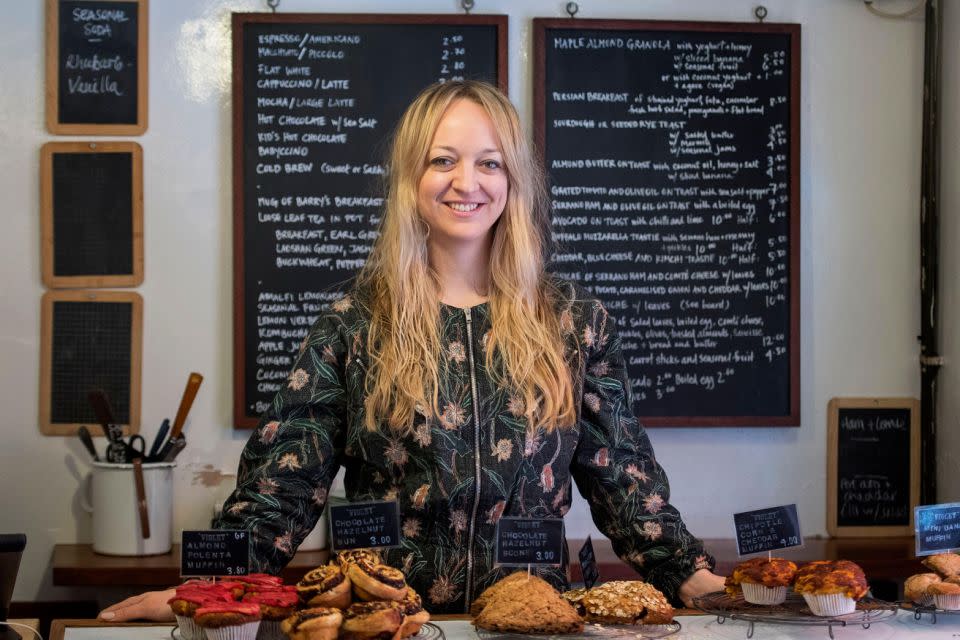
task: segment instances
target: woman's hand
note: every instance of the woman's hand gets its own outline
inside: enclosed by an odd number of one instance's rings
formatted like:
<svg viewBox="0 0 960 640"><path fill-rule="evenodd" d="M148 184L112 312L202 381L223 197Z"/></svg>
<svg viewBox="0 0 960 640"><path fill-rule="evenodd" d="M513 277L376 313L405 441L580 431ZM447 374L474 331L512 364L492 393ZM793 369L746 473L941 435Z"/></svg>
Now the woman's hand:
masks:
<svg viewBox="0 0 960 640"><path fill-rule="evenodd" d="M691 575L686 581L681 584L678 595L686 607L693 608L693 598L717 591L723 591L725 578L717 575L706 569L700 569Z"/></svg>
<svg viewBox="0 0 960 640"><path fill-rule="evenodd" d="M114 622L123 622L140 619L156 621L174 621L174 616L168 602L176 593L175 588L163 591L153 591L130 597L103 610L98 616L99 620Z"/></svg>

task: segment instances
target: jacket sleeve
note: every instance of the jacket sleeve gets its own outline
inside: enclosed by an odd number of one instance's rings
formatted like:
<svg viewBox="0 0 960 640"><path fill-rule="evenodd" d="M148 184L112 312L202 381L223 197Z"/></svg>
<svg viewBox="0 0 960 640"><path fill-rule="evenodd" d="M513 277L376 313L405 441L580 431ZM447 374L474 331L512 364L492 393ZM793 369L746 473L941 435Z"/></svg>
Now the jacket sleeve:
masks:
<svg viewBox="0 0 960 640"><path fill-rule="evenodd" d="M306 337L288 378L248 441L241 455L236 488L227 501L216 527L222 529L244 529L250 532L251 570L278 573L292 558L298 546L311 531L323 511L329 487L338 469L343 449L344 417L346 413L345 363L348 356L348 347L341 320L332 313L321 317Z"/></svg>
<svg viewBox="0 0 960 640"><path fill-rule="evenodd" d="M695 571L702 568L714 568L714 559L704 552L703 543L688 531L678 511L669 502L669 484L664 470L657 462L647 434L633 414L629 381L620 342L613 319L598 301L585 314L585 323L580 338L585 356L580 414L580 441L574 457L572 472L581 493L589 503L595 524L611 541L615 552L677 605L679 586Z"/></svg>

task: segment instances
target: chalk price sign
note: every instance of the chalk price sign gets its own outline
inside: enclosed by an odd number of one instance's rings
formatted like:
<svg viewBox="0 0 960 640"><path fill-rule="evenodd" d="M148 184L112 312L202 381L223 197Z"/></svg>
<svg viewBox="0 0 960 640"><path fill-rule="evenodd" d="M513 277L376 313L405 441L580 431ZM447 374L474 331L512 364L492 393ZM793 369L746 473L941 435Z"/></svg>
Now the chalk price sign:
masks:
<svg viewBox="0 0 960 640"><path fill-rule="evenodd" d="M562 564L562 552L564 543L562 519L537 519L513 517L502 517L498 520L495 564L506 566L548 565L553 566Z"/></svg>
<svg viewBox="0 0 960 640"><path fill-rule="evenodd" d="M795 503L791 504L734 514L734 522L739 556L755 553L798 546L803 544Z"/></svg>
<svg viewBox="0 0 960 640"><path fill-rule="evenodd" d="M186 530L182 532L180 574L184 577L241 576L249 573L249 533L245 530Z"/></svg>
<svg viewBox="0 0 960 640"><path fill-rule="evenodd" d="M333 551L359 548L394 547L400 545L399 508L397 501L354 503L330 501L331 538Z"/></svg>
<svg viewBox="0 0 960 640"><path fill-rule="evenodd" d="M960 503L947 503L938 505L916 507L914 517L916 533L915 539L916 555L920 556L960 549Z"/></svg>

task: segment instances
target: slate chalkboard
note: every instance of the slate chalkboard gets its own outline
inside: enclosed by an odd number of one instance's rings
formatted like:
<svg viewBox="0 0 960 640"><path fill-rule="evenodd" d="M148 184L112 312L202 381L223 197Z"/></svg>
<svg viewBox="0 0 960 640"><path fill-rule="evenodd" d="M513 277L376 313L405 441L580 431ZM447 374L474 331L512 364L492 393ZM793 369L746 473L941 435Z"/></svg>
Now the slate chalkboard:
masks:
<svg viewBox="0 0 960 640"><path fill-rule="evenodd" d="M249 574L249 532L245 530L183 530L181 544L180 576L185 577L241 576Z"/></svg>
<svg viewBox="0 0 960 640"><path fill-rule="evenodd" d="M142 330L142 298L135 292L65 291L47 291L42 298L41 329L41 374L39 408L40 432L49 435L74 435L81 425L86 425L93 435L104 435L88 400L88 392L93 389L102 389L110 399L116 420L131 433L137 433L140 425Z"/></svg>
<svg viewBox="0 0 960 640"><path fill-rule="evenodd" d="M333 551L360 548L389 548L399 546L401 541L399 519L399 506L396 500L358 503L352 503L331 498L330 507L331 545Z"/></svg>
<svg viewBox="0 0 960 640"><path fill-rule="evenodd" d="M734 524L738 555L742 556L760 552L765 552L803 545L802 533L795 504L785 505L748 511L734 514Z"/></svg>
<svg viewBox="0 0 960 640"><path fill-rule="evenodd" d="M234 76L234 301L235 425L250 429L287 377L299 345L323 304L333 299L364 262L376 233L382 202L383 161L391 131L406 105L428 84L442 79L481 78L506 87L506 16L291 14L237 14L233 18Z"/></svg>
<svg viewBox="0 0 960 640"><path fill-rule="evenodd" d="M47 127L54 134L142 135L147 125L147 44L148 0L47 0Z"/></svg>
<svg viewBox="0 0 960 640"><path fill-rule="evenodd" d="M142 149L137 143L46 143L41 150L41 217L43 281L50 288L89 288L137 286L143 282L143 222Z"/></svg>
<svg viewBox="0 0 960 640"><path fill-rule="evenodd" d="M915 547L917 556L928 555L956 550L960 549L960 503L948 503L918 507L914 508L916 534Z"/></svg>
<svg viewBox="0 0 960 640"><path fill-rule="evenodd" d="M634 411L646 425L753 426L799 426L799 137L800 25L764 24L535 19L535 129L551 179L555 250L551 270L580 283L600 298L617 321L632 386Z"/></svg>
<svg viewBox="0 0 960 640"><path fill-rule="evenodd" d="M828 405L827 529L831 536L885 536L913 534L913 511L919 500L919 403L916 399L870 398L834 398Z"/></svg>
<svg viewBox="0 0 960 640"><path fill-rule="evenodd" d="M565 564L564 554L566 547L564 536L563 520L559 518L545 519L510 517L501 517L497 522L495 564L502 566L519 566L536 565L555 566Z"/></svg>

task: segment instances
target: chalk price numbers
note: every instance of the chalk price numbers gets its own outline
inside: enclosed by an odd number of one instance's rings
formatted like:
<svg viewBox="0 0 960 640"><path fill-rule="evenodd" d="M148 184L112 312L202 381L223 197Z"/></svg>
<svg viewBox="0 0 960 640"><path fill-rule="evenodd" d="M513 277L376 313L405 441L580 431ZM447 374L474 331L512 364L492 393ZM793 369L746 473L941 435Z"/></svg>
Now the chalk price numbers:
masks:
<svg viewBox="0 0 960 640"><path fill-rule="evenodd" d="M539 519L512 517L502 517L498 520L496 542L496 564L503 566L547 565L552 566L562 564L562 554L565 543L563 536L563 519Z"/></svg>

